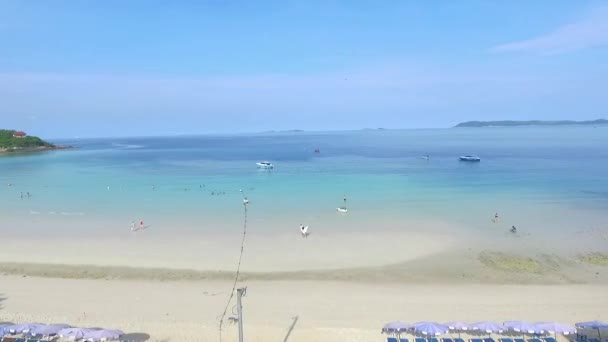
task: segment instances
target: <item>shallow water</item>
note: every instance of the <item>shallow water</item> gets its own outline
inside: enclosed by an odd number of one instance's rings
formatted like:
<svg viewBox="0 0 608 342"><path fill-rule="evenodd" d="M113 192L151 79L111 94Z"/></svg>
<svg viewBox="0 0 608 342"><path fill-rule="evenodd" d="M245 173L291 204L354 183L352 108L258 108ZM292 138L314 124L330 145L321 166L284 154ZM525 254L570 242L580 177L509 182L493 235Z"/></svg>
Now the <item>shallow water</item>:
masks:
<svg viewBox="0 0 608 342"><path fill-rule="evenodd" d="M297 132L226 136L90 139L55 142L78 146L76 150L0 157L0 213L5 220L21 222L33 230L44 226L44 221L67 222L64 227L75 227L94 222L113 222L122 228L128 227L130 221L143 219L157 227L176 226L209 231L240 223L242 210L241 189L251 201L250 210L251 220L263 231L313 222L331 230L359 229L364 230L382 229L399 222L431 219L452 223L460 229L484 231L495 212L499 211L501 229L515 225L526 231L576 231L606 225L602 214L608 207L608 127L538 127L418 130L369 130L349 132ZM480 163L459 162L458 155L475 154L483 158ZM276 165L271 172L257 169L255 161L268 160ZM334 208L344 205L343 195L350 213L340 216ZM0 230L9 235L13 228L3 225Z"/></svg>

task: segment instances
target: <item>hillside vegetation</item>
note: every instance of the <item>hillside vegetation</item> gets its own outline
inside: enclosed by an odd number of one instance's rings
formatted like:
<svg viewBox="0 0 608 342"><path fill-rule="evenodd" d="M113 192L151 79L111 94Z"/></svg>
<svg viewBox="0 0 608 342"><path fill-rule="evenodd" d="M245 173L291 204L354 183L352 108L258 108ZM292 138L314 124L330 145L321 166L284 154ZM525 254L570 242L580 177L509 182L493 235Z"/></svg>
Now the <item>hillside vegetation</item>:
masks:
<svg viewBox="0 0 608 342"><path fill-rule="evenodd" d="M0 149L9 150L26 150L31 149L50 148L54 148L55 146L37 137L33 136L28 136L20 138L13 136L15 130L0 130Z"/></svg>

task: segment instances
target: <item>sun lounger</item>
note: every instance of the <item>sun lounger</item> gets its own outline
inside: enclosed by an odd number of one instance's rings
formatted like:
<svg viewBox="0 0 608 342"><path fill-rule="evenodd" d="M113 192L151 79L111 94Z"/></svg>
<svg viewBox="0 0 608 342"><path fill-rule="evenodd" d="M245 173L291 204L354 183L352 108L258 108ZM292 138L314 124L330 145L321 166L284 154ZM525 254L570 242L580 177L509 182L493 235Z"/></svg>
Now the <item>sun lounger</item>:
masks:
<svg viewBox="0 0 608 342"><path fill-rule="evenodd" d="M398 342L398 340L396 338L392 337L388 337L387 340L387 342Z"/></svg>
<svg viewBox="0 0 608 342"><path fill-rule="evenodd" d="M437 338L433 337L430 338L426 341L431 342L439 342L439 340Z"/></svg>
<svg viewBox="0 0 608 342"><path fill-rule="evenodd" d="M484 338L483 341L486 342L496 342L494 339L490 338Z"/></svg>
<svg viewBox="0 0 608 342"><path fill-rule="evenodd" d="M415 342L426 342L428 341L424 338L415 338Z"/></svg>
<svg viewBox="0 0 608 342"><path fill-rule="evenodd" d="M502 342L514 342L513 339L509 338L500 338L499 341Z"/></svg>
<svg viewBox="0 0 608 342"><path fill-rule="evenodd" d="M556 339L552 337L546 337L548 338L544 338L542 339L546 342L556 342Z"/></svg>
<svg viewBox="0 0 608 342"><path fill-rule="evenodd" d="M400 339L399 342L409 342L409 340L407 339Z"/></svg>
<svg viewBox="0 0 608 342"><path fill-rule="evenodd" d="M515 342L527 342L522 338L516 338L512 340Z"/></svg>
<svg viewBox="0 0 608 342"><path fill-rule="evenodd" d="M529 339L528 342L543 342L541 339L537 338L531 338L533 339Z"/></svg>
<svg viewBox="0 0 608 342"><path fill-rule="evenodd" d="M450 338L442 338L442 342L454 342L454 340Z"/></svg>
<svg viewBox="0 0 608 342"><path fill-rule="evenodd" d="M454 342L465 342L464 339L460 338L454 338Z"/></svg>
<svg viewBox="0 0 608 342"><path fill-rule="evenodd" d="M478 338L473 338L475 339L471 339L468 341L473 342L486 342L482 339Z"/></svg>

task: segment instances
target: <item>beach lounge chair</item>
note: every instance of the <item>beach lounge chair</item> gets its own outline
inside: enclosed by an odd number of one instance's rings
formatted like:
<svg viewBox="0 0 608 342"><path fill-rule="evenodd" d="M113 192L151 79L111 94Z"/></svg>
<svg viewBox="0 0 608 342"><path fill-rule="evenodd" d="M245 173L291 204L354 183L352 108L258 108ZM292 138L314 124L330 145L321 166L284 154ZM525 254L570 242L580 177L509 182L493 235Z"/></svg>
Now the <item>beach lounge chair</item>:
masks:
<svg viewBox="0 0 608 342"><path fill-rule="evenodd" d="M387 342L398 342L397 338L392 337L388 337L387 340Z"/></svg>
<svg viewBox="0 0 608 342"><path fill-rule="evenodd" d="M426 342L428 341L424 338L415 338L415 342Z"/></svg>
<svg viewBox="0 0 608 342"><path fill-rule="evenodd" d="M460 338L454 338L454 342L465 342L464 339Z"/></svg>
<svg viewBox="0 0 608 342"><path fill-rule="evenodd" d="M533 339L529 339L528 342L543 342L541 339L537 338L531 338Z"/></svg>
<svg viewBox="0 0 608 342"><path fill-rule="evenodd" d="M499 341L502 342L514 342L513 339L509 338L500 338Z"/></svg>
<svg viewBox="0 0 608 342"><path fill-rule="evenodd" d="M409 340L407 339L400 339L399 342L409 342Z"/></svg>
<svg viewBox="0 0 608 342"><path fill-rule="evenodd" d="M442 338L442 342L453 342L455 341L451 338Z"/></svg>
<svg viewBox="0 0 608 342"><path fill-rule="evenodd" d="M430 338L426 341L431 342L439 342L439 340L437 338L433 337Z"/></svg>
<svg viewBox="0 0 608 342"><path fill-rule="evenodd" d="M483 341L486 342L497 342L492 338L484 338Z"/></svg>
<svg viewBox="0 0 608 342"><path fill-rule="evenodd" d="M480 338L473 338L475 339L471 339L468 341L473 342L486 342L482 339Z"/></svg>
<svg viewBox="0 0 608 342"><path fill-rule="evenodd" d="M557 342L555 338L551 337L547 337L542 339L546 342Z"/></svg>
<svg viewBox="0 0 608 342"><path fill-rule="evenodd" d="M515 342L527 342L522 338L516 338L512 340Z"/></svg>

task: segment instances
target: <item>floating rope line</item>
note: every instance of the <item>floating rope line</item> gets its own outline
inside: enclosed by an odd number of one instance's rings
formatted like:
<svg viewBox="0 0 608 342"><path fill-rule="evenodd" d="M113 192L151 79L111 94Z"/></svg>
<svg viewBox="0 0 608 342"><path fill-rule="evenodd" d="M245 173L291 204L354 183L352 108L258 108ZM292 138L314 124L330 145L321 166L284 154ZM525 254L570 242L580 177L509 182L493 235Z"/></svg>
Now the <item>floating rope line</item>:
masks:
<svg viewBox="0 0 608 342"><path fill-rule="evenodd" d="M230 295L220 319L219 326L219 341L222 342L222 329L225 317L228 309L233 298L240 273L240 269L241 265L244 248L244 244L247 230L247 220L248 206L249 202L246 196L243 199L244 214L243 215L243 234L241 244L240 254L239 257L235 276L232 288Z"/></svg>

